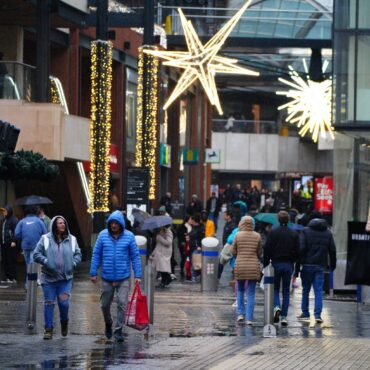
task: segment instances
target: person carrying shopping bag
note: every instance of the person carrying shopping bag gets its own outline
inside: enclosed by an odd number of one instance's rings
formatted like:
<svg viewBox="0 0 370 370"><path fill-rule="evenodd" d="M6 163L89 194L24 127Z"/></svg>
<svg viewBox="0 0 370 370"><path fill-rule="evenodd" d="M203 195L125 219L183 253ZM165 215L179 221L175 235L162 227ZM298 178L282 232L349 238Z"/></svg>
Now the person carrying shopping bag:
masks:
<svg viewBox="0 0 370 370"><path fill-rule="evenodd" d="M53 321L55 301L57 299L60 315L61 333L64 338L68 333L69 311L69 307L73 278L73 272L76 266L80 264L82 256L76 238L70 233L66 219L62 216L56 216L51 220L50 227L50 232L42 236L37 244L33 254L33 260L41 265L41 284L44 295L44 324L45 328L44 335L45 340L52 339L54 326Z"/></svg>
<svg viewBox="0 0 370 370"><path fill-rule="evenodd" d="M238 226L239 231L236 234L233 243L233 253L236 257L234 271L234 275L237 282L237 322L243 323L246 317L246 325L253 325L253 319L256 283L261 279L260 259L262 252L261 237L257 232L253 231L254 227L254 223L252 217L246 215L240 222ZM247 305L246 310L244 300L246 281L247 283Z"/></svg>

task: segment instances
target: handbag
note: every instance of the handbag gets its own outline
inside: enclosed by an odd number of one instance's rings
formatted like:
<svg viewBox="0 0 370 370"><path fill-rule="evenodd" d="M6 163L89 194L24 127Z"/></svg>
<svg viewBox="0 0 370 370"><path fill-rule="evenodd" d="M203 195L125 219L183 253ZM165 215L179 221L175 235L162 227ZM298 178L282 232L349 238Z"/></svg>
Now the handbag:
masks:
<svg viewBox="0 0 370 370"><path fill-rule="evenodd" d="M229 262L232 258L233 256L232 249L232 245L226 243L223 248L220 254L220 264L224 265Z"/></svg>
<svg viewBox="0 0 370 370"><path fill-rule="evenodd" d="M142 330L148 327L149 323L149 318L148 311L147 300L146 296L142 294L138 281L136 284L129 303L127 312L126 317L126 325L133 328L137 330Z"/></svg>
<svg viewBox="0 0 370 370"><path fill-rule="evenodd" d="M192 255L192 266L194 270L201 270L202 266L202 255L196 251Z"/></svg>

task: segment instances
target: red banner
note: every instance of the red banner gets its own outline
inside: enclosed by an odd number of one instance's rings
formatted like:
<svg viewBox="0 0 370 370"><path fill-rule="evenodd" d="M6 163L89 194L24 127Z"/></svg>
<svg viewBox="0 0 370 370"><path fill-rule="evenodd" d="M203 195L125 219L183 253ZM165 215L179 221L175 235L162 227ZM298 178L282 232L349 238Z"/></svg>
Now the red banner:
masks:
<svg viewBox="0 0 370 370"><path fill-rule="evenodd" d="M113 173L119 173L118 160L119 153L118 148L118 146L114 144L111 144L110 147L110 172ZM90 162L85 162L87 161L83 162L83 165L85 172L90 172Z"/></svg>
<svg viewBox="0 0 370 370"><path fill-rule="evenodd" d="M315 178L314 202L314 208L319 211L323 213L332 213L333 209L333 178L330 176L326 177L320 178Z"/></svg>

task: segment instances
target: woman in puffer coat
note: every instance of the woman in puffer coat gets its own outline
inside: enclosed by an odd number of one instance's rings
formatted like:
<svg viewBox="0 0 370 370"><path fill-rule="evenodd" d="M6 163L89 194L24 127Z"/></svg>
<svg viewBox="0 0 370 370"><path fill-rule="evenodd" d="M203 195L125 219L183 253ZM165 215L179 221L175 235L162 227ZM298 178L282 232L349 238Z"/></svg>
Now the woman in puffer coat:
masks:
<svg viewBox="0 0 370 370"><path fill-rule="evenodd" d="M252 325L253 319L256 283L260 280L261 276L260 259L262 252L261 238L259 234L253 231L254 225L252 217L246 215L240 222L238 226L239 230L235 236L233 243L233 253L236 257L234 272L235 279L237 280L237 309L238 313L237 322L243 322L246 315L247 325ZM244 298L245 290L245 285L247 285L247 309L245 310Z"/></svg>
<svg viewBox="0 0 370 370"><path fill-rule="evenodd" d="M169 227L162 227L159 232L156 236L156 241L155 248L152 254L153 262L155 268L157 272L160 272L162 278L160 286L163 288L170 284L172 280L170 275L171 273L171 260L173 245L173 235Z"/></svg>

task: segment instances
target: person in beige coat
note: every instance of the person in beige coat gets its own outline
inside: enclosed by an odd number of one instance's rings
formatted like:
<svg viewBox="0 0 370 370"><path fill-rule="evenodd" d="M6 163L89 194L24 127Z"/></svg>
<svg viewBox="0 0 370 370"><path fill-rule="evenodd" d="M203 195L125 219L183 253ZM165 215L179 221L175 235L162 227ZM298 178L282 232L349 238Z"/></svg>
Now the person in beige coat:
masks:
<svg viewBox="0 0 370 370"><path fill-rule="evenodd" d="M155 248L152 254L153 262L155 268L157 272L160 272L162 278L161 282L160 287L165 288L172 280L170 275L171 273L171 260L173 245L173 235L169 227L162 227L156 236L156 243Z"/></svg>
<svg viewBox="0 0 370 370"><path fill-rule="evenodd" d="M254 230L254 222L253 218L249 216L243 217L238 226L239 230L235 236L233 243L233 253L236 257L234 272L235 278L237 281L237 311L238 313L237 322L243 322L246 315L247 325L252 325L254 308L256 282L260 280L261 276L260 259L262 252L261 236ZM244 298L245 290L247 290L247 307L245 311Z"/></svg>

